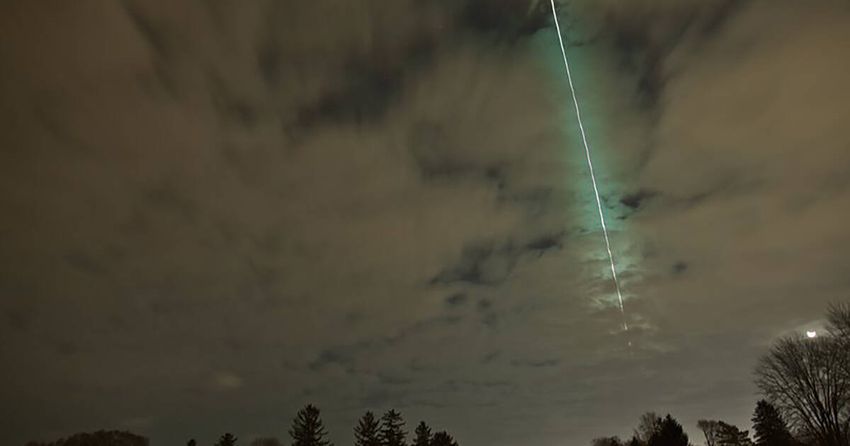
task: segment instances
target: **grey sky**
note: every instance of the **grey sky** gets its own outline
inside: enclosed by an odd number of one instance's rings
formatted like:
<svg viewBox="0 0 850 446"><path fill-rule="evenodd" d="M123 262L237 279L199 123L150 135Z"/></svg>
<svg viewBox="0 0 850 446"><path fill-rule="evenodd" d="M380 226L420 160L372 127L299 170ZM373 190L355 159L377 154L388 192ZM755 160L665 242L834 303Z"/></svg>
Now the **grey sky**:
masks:
<svg viewBox="0 0 850 446"><path fill-rule="evenodd" d="M0 338L0 429L11 444L103 428L128 428L161 444L179 444L192 436L206 443L227 430L246 440L254 436L283 436L295 409L308 402L318 404L338 446L348 444L354 420L364 411L398 408L412 426L422 418L470 446L587 444L596 435L628 435L642 411L671 412L692 430L698 418L720 418L746 426L756 399L750 376L755 359L773 337L817 321L829 301L849 299L850 135L850 7L846 2L615 0L561 3L600 174L616 252L621 259L632 333L620 334L597 221L588 217L588 185L545 3L509 0L425 1L91 1L64 2L6 1L0 7Z"/></svg>

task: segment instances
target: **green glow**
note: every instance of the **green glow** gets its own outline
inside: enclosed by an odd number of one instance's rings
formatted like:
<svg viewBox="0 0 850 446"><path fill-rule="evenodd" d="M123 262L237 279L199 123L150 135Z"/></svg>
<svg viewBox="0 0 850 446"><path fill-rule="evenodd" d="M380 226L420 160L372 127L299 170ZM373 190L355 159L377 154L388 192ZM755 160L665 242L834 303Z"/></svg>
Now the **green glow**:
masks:
<svg viewBox="0 0 850 446"><path fill-rule="evenodd" d="M600 246L601 228L593 189L588 171L575 111L572 105L569 86L564 80L564 66L554 29L546 29L536 36L535 48L541 55L540 59L552 79L548 84L559 107L560 132L564 139L562 154L567 182L566 189L570 194L568 214L576 217L570 228L586 232L587 237L581 237L586 248L580 255L580 260L594 268L587 273L603 282L611 279L611 274L604 245ZM581 96L582 116L587 136L591 142L593 153L593 162L597 177L597 185L603 204L602 212L606 222L621 281L628 283L629 272L634 268L634 260L625 255L627 222L619 218L624 212L618 200L624 189L612 173L614 163L610 160L615 150L605 132L604 113L604 92L594 81L594 56L589 46L567 48L574 83ZM601 305L618 305L615 291L605 288ZM628 299L628 286L624 286L623 298Z"/></svg>

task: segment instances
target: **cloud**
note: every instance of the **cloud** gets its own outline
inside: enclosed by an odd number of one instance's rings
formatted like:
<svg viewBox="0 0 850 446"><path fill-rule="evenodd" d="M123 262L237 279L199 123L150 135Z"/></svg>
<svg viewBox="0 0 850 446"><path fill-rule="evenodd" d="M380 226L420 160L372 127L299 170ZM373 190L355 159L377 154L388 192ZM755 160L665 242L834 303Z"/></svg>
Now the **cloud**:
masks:
<svg viewBox="0 0 850 446"><path fill-rule="evenodd" d="M226 371L219 371L213 374L212 383L214 387L219 390L232 390L241 388L244 384L243 379L235 373Z"/></svg>
<svg viewBox="0 0 850 446"><path fill-rule="evenodd" d="M626 432L641 411L654 408L682 414L687 425L703 408L746 420L750 361L773 336L818 318L824 303L847 295L844 217L848 212L846 98L848 11L839 1L802 6L790 1L578 1L561 3L619 263L633 331L621 334L596 217L571 117L545 1L453 1L339 2L83 2L61 6L9 1L0 8L0 54L10 62L1 73L0 197L5 217L0 225L0 328L3 360L17 365L0 372L3 400L18 402L0 427L24 442L46 431L68 432L124 414L155 413L157 422L146 427L158 442L184 440L186 424L211 437L220 417L262 433L309 399L321 405L339 438L362 410L395 406L449 429L465 442L544 444Z"/></svg>

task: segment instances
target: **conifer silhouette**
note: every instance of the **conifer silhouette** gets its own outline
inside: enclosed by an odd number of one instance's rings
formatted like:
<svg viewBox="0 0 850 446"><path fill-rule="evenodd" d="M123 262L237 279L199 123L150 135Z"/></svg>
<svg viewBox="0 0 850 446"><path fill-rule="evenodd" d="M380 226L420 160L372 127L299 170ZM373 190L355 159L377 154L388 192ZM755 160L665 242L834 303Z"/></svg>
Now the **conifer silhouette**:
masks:
<svg viewBox="0 0 850 446"><path fill-rule="evenodd" d="M423 420L418 425L415 430L415 436L413 446L431 446L432 441L431 434L431 430Z"/></svg>
<svg viewBox="0 0 850 446"><path fill-rule="evenodd" d="M288 434L293 438L292 446L333 446L326 438L327 434L320 417L320 410L314 406L309 404L297 412Z"/></svg>
<svg viewBox="0 0 850 446"><path fill-rule="evenodd" d="M381 423L381 429L380 438L382 446L406 446L406 433L403 429L404 423L403 419L400 413L394 410L389 410L382 416Z"/></svg>
<svg viewBox="0 0 850 446"><path fill-rule="evenodd" d="M354 429L355 442L355 446L381 446L380 433L380 424L371 411L367 411L360 419Z"/></svg>

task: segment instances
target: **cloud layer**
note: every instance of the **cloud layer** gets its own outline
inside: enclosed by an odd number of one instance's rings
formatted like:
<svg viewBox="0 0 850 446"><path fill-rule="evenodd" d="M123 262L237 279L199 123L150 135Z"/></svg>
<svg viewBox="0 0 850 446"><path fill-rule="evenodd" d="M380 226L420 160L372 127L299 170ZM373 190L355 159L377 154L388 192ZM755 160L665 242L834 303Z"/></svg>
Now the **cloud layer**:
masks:
<svg viewBox="0 0 850 446"><path fill-rule="evenodd" d="M848 298L850 269L842 254L850 245L844 222L850 215L850 134L842 120L850 113L849 10L842 2L616 1L563 3L577 74L627 292L631 334L617 333L619 315L612 303L597 223L587 211L591 199L544 3L411 1L389 2L150 2L50 4L8 2L0 8L0 123L0 205L0 272L2 356L0 426L16 442L111 426L130 426L162 443L215 437L223 429L247 435L284 435L288 417L305 401L320 404L337 444L348 441L348 429L363 409L401 408L411 423L424 417L468 444L574 444L602 434L624 434L643 410L671 411L691 425L700 416L745 423L753 401L749 367L769 339L817 318L827 301Z"/></svg>

